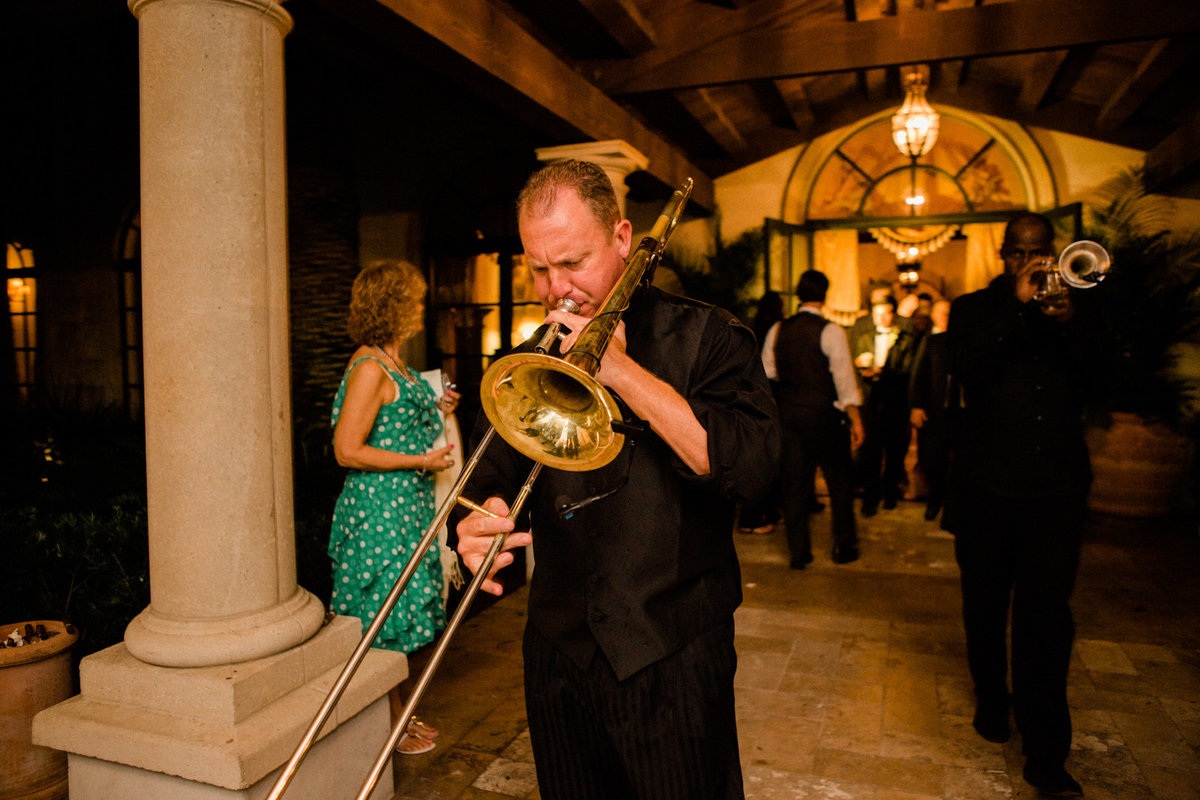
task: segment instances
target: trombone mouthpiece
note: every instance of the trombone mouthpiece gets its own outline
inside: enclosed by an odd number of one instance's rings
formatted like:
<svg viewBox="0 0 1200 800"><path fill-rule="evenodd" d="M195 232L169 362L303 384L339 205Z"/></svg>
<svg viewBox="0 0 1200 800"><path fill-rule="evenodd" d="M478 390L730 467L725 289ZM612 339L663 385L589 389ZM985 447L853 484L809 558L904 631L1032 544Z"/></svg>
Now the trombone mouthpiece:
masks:
<svg viewBox="0 0 1200 800"><path fill-rule="evenodd" d="M556 310L560 310L569 313L576 313L581 307L574 301L569 298L562 298L557 302Z"/></svg>

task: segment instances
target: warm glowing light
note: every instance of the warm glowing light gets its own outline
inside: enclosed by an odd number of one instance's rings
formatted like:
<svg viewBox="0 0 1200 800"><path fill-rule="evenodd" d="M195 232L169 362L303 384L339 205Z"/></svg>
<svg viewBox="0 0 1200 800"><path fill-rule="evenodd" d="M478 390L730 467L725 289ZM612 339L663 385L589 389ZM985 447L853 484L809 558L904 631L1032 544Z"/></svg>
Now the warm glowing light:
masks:
<svg viewBox="0 0 1200 800"><path fill-rule="evenodd" d="M928 153L936 143L940 122L940 116L925 98L926 85L924 76L919 72L911 72L905 78L906 96L901 107L892 118L892 134L894 144L903 155L915 159Z"/></svg>
<svg viewBox="0 0 1200 800"><path fill-rule="evenodd" d="M918 195L910 197L905 198L905 203L911 206L920 206L924 205L925 201L925 197L919 194Z"/></svg>
<svg viewBox="0 0 1200 800"><path fill-rule="evenodd" d="M495 353L499 351L500 347L500 340L499 331L492 329L484 329L482 337L483 353Z"/></svg>
<svg viewBox="0 0 1200 800"><path fill-rule="evenodd" d="M909 248L908 251L909 256L914 257L918 256L920 253L920 249L914 246Z"/></svg>
<svg viewBox="0 0 1200 800"><path fill-rule="evenodd" d="M533 336L540 324L537 320L526 320L518 325L518 336L521 341L525 341Z"/></svg>

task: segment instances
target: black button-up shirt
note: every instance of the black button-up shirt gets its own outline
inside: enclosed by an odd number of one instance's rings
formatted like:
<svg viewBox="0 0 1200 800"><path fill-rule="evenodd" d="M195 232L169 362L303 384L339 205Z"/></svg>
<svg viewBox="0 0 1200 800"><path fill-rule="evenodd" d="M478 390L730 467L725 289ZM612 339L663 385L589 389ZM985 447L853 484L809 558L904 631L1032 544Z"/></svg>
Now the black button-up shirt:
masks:
<svg viewBox="0 0 1200 800"><path fill-rule="evenodd" d="M584 473L545 468L535 485L529 506L536 564L530 587L529 622L579 665L586 665L599 649L621 679L670 654L707 631L728 622L741 599L740 573L733 541L735 503L762 497L778 470L781 437L777 413L752 332L725 311L650 288L638 291L625 315L627 352L633 359L677 390L686 399L707 433L711 474L697 477L658 436L648 429L627 439L623 451L609 465ZM532 464L497 437L469 482L465 496L480 501L495 494L510 502ZM563 517L558 510L614 488L614 492ZM476 426L476 441L486 427Z"/></svg>

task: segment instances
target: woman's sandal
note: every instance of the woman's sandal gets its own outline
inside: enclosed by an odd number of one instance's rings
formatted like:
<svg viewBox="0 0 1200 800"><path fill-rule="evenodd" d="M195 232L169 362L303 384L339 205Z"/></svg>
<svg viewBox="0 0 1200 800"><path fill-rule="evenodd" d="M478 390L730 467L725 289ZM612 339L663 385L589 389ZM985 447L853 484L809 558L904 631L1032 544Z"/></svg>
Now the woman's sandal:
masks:
<svg viewBox="0 0 1200 800"><path fill-rule="evenodd" d="M395 748L396 752L405 755L417 755L429 752L434 749L436 745L432 740L407 734L400 739Z"/></svg>
<svg viewBox="0 0 1200 800"><path fill-rule="evenodd" d="M439 734L438 730L430 726L414 716L411 719L407 728L407 732L409 736L432 740L436 739Z"/></svg>

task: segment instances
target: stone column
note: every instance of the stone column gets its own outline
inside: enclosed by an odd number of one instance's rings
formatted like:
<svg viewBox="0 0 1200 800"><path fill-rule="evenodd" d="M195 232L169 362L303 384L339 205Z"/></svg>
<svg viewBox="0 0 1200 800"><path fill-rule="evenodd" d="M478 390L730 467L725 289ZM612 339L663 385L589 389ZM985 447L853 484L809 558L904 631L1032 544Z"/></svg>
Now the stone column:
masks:
<svg viewBox="0 0 1200 800"><path fill-rule="evenodd" d="M326 625L323 604L296 583L288 339L286 189L283 41L292 19L275 0L128 0L139 26L143 320L151 602L128 626L124 643L87 657L80 666L81 694L40 714L34 722L34 742L68 752L72 800L261 798L295 747L362 634L359 620L338 616ZM288 792L288 800L353 798L391 727L386 692L408 675L404 654L371 650ZM391 797L390 770L375 796Z"/></svg>
<svg viewBox="0 0 1200 800"><path fill-rule="evenodd" d="M623 140L607 140L599 142L594 142L539 148L535 152L538 159L546 163L572 158L597 164L604 170L613 184L621 214L625 215L625 202L628 191L625 178L634 171L647 169L650 160L639 151Z"/></svg>
<svg viewBox="0 0 1200 800"><path fill-rule="evenodd" d="M125 642L132 656L162 666L193 667L242 661L278 653L311 637L323 620L322 604L295 582L288 349L283 39L292 19L272 0L130 0L130 9L139 19L140 72L143 318L151 605L128 626Z"/></svg>

